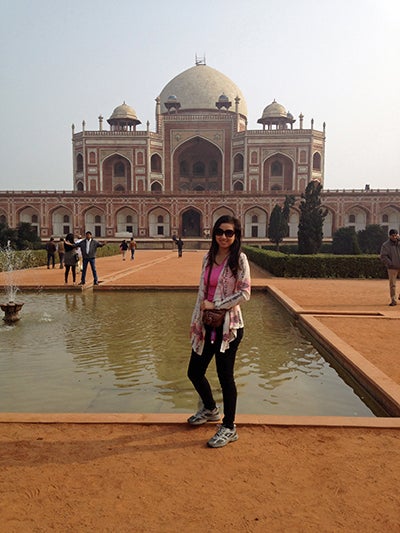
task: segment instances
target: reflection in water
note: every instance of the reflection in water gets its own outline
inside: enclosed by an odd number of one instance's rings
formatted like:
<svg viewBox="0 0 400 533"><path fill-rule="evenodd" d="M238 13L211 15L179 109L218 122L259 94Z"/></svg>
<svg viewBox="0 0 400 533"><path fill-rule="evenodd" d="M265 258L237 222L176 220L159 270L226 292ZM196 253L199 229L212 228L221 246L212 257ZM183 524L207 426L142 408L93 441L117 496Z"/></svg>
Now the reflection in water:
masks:
<svg viewBox="0 0 400 533"><path fill-rule="evenodd" d="M108 292L84 292L24 294L25 303L23 320L13 326L0 325L0 410L12 412L190 412L197 407L197 398L185 374L190 353L189 324L195 297L191 292L124 291ZM290 322L286 314L272 298L256 292L243 307L246 325L245 336L237 356L236 371L238 391L238 412L260 414L373 416L372 412ZM215 390L219 388L213 362L209 374Z"/></svg>

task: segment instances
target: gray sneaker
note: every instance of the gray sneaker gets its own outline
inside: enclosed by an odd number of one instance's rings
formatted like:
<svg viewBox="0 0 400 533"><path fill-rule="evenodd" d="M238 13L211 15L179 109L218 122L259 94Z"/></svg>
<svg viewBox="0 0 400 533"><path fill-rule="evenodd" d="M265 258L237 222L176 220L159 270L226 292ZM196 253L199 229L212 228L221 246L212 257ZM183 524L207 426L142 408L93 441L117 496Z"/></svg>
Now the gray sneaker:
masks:
<svg viewBox="0 0 400 533"><path fill-rule="evenodd" d="M216 407L212 410L207 409L203 407L195 414L188 418L187 422L191 425L201 425L207 422L212 421L216 421L220 420L220 415L218 407Z"/></svg>
<svg viewBox="0 0 400 533"><path fill-rule="evenodd" d="M233 429L228 428L222 425L220 425L218 430L214 436L207 443L209 447L216 448L222 447L226 445L230 442L238 441L238 435L236 431L236 424Z"/></svg>

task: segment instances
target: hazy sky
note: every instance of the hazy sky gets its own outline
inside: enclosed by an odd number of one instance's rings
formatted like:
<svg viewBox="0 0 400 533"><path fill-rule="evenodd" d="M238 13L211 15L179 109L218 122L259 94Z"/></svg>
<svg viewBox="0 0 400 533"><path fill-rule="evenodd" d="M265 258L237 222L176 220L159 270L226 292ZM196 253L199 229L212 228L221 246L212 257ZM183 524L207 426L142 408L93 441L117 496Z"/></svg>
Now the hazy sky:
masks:
<svg viewBox="0 0 400 533"><path fill-rule="evenodd" d="M71 123L81 132L83 119L87 129L98 129L98 116L110 117L114 108L124 101L135 109L144 130L149 119L151 131L155 128L155 99L173 77L194 65L195 55L206 58L207 64L228 76L240 87L247 101L249 129L261 129L257 122L265 107L275 99L296 117L302 112L304 116L304 127L309 127L312 117L317 130L326 122L325 188L363 188L367 183L373 188L400 188L400 2L396 0L208 0L154 0L148 3L140 0L0 0L0 100L1 104L0 153L0 190L51 189L72 190Z"/></svg>

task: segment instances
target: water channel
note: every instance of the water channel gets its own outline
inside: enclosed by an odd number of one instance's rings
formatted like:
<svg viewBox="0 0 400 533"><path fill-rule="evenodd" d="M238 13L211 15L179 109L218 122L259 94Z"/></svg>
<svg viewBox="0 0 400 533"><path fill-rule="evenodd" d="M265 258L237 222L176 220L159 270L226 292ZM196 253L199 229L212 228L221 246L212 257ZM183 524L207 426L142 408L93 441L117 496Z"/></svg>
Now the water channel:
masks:
<svg viewBox="0 0 400 533"><path fill-rule="evenodd" d="M51 292L25 293L19 296L25 302L20 321L12 325L0 324L0 412L51 412L190 413L197 409L197 396L185 374L190 350L188 330L195 297L193 292L146 291ZM253 293L251 300L243 305L246 326L245 335L237 356L236 373L238 392L238 413L291 415L382 416L382 412L355 383L341 377L336 369L301 334L278 303L265 293ZM213 361L208 372L214 389L219 390ZM222 400L219 392L215 399Z"/></svg>

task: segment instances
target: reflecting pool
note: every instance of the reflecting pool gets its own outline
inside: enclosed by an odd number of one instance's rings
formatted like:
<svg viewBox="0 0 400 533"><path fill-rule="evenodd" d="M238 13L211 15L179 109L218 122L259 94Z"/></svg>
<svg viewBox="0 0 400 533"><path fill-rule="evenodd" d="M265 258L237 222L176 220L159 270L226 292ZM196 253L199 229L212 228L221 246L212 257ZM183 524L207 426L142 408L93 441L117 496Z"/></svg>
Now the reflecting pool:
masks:
<svg viewBox="0 0 400 533"><path fill-rule="evenodd" d="M25 293L19 298L25 302L20 321L13 325L0 324L0 412L149 412L156 413L191 412L197 408L197 396L185 373L190 352L189 325L195 298L194 292L152 291L74 292L56 292ZM254 292L250 301L243 305L245 336L237 354L236 377L238 392L238 412L252 414L370 416L383 414L354 383L344 381L337 372L300 333L291 323L287 314L270 295ZM213 361L208 372L214 389L220 391ZM222 402L219 391L215 399Z"/></svg>

